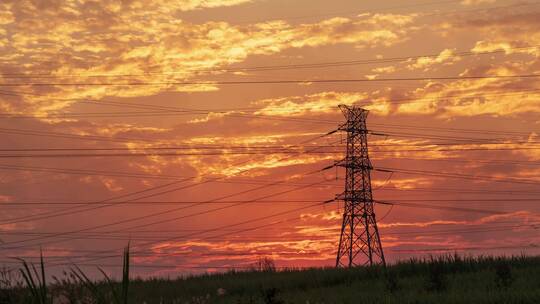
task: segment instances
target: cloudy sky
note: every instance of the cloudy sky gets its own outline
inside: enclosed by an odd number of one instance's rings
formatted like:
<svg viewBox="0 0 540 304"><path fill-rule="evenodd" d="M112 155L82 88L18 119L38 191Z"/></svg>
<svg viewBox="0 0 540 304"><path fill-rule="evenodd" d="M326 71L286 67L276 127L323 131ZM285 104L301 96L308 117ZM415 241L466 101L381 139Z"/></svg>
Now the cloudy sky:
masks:
<svg viewBox="0 0 540 304"><path fill-rule="evenodd" d="M260 257L272 257L280 267L333 266L342 213L342 202L327 202L343 190L344 171L334 168L321 171L343 157L345 134L331 133L345 120L337 105L356 105L370 110L368 121L371 160L376 170L372 172L374 199L392 204L377 204L376 212L387 261L458 251L465 254L538 254L540 218L540 99L540 4L532 1L475 0L445 1L404 1L160 0L96 1L75 0L9 1L0 2L0 209L0 262L11 266L10 256L36 257L41 246L51 268L74 262L85 267L103 265L116 272L121 249L130 239L137 273L160 275L247 267Z"/></svg>

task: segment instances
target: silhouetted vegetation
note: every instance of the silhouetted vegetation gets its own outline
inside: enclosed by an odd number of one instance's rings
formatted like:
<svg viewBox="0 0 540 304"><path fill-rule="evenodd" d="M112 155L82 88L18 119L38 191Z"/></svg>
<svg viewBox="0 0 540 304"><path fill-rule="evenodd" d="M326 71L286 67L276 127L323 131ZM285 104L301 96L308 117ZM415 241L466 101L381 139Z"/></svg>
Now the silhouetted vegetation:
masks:
<svg viewBox="0 0 540 304"><path fill-rule="evenodd" d="M103 280L93 281L76 265L63 274L63 278L53 278L52 283L47 284L45 267L43 261L36 267L24 261L18 275L6 269L0 273L1 303L76 303L80 304L123 303L258 303L262 304L293 303L540 303L540 257L461 257L456 255L435 258L406 260L387 267L361 267L349 269L309 269L305 270L291 269L277 271L272 259L262 258L248 271L234 271L218 274L205 274L174 279L149 278L145 279L129 279L129 250L125 249L122 281L114 281L102 270Z"/></svg>

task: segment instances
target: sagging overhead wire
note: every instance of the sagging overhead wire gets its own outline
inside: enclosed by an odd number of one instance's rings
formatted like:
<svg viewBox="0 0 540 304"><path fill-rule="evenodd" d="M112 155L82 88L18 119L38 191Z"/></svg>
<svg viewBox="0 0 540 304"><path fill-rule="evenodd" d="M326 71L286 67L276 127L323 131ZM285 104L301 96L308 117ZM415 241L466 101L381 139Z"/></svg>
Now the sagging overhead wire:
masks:
<svg viewBox="0 0 540 304"><path fill-rule="evenodd" d="M45 83L41 82L15 83L0 83L0 87L42 86L75 86L79 87L84 86L148 86L209 85L251 85L274 84L325 84L348 83L364 83L414 81L428 81L465 80L501 79L532 79L539 78L540 74L521 74L517 75L502 75L480 76L469 76L423 77L379 78L370 79L366 78L332 79L300 79L282 80L278 79L274 80L231 81L180 81L132 82L117 83L109 82L55 82Z"/></svg>
<svg viewBox="0 0 540 304"><path fill-rule="evenodd" d="M197 204L190 205L159 212L143 216L120 221L86 228L75 231L69 231L62 234L78 233L76 232L86 231L130 222L178 211L197 206ZM51 214L46 215L38 219L48 218L77 213L103 208L109 206L113 206L126 203L127 202L117 203L115 202L107 205L95 206L85 209ZM131 201L135 201L160 195L207 183L209 181L203 181L190 185L167 190L130 200ZM243 194L270 186L275 183L271 183L263 186L248 190L234 193L233 194L224 196L210 201L216 201L236 196L237 195ZM302 144L325 136L327 135L323 134L311 139L308 141L303 141L298 144ZM217 208L199 214L203 214L224 209L229 207L223 207ZM145 224L145 226L154 225L163 223L163 220L149 224ZM321 170L317 170L302 175L302 177L308 175L319 172ZM253 168L248 168L236 173L235 175L251 170ZM294 191L308 186L300 186L286 192ZM283 193L275 193L272 195L263 197L265 198L269 198ZM220 181L223 177L213 178ZM286 159L291 157L281 158L280 160ZM177 218L173 219L177 221Z"/></svg>

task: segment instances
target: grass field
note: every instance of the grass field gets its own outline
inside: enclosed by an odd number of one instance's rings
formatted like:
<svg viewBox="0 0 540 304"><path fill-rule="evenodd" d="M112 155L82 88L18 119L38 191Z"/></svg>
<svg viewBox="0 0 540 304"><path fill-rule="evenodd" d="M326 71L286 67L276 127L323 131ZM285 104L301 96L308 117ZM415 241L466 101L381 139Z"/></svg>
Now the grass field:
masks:
<svg viewBox="0 0 540 304"><path fill-rule="evenodd" d="M174 279L132 279L127 282L125 276L122 282L103 281L93 282L84 278L84 273L67 272L65 277L45 285L40 285L40 266L34 271L34 287L15 287L7 288L5 281L0 303L213 303L416 303L540 303L540 257L516 257L506 258L445 256L447 257L404 261L385 268L379 267L344 269L319 269L274 271L271 267L266 267L266 271L231 272Z"/></svg>

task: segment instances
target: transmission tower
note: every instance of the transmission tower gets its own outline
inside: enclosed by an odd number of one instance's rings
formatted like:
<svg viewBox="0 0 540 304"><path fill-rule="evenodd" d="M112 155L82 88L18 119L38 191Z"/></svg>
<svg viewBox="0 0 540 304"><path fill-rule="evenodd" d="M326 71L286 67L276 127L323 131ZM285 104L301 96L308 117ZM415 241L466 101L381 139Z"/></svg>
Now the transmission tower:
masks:
<svg viewBox="0 0 540 304"><path fill-rule="evenodd" d="M336 267L348 267L364 265L385 265L385 260L376 222L372 193L370 172L373 168L369 159L368 150L366 119L368 114L367 110L354 106L339 105L339 107L347 120L338 130L347 132L347 147L346 156L343 160L336 162L336 166L340 166L346 168L345 185L345 192L336 195L336 200L344 200L344 207L343 220L336 260Z"/></svg>

